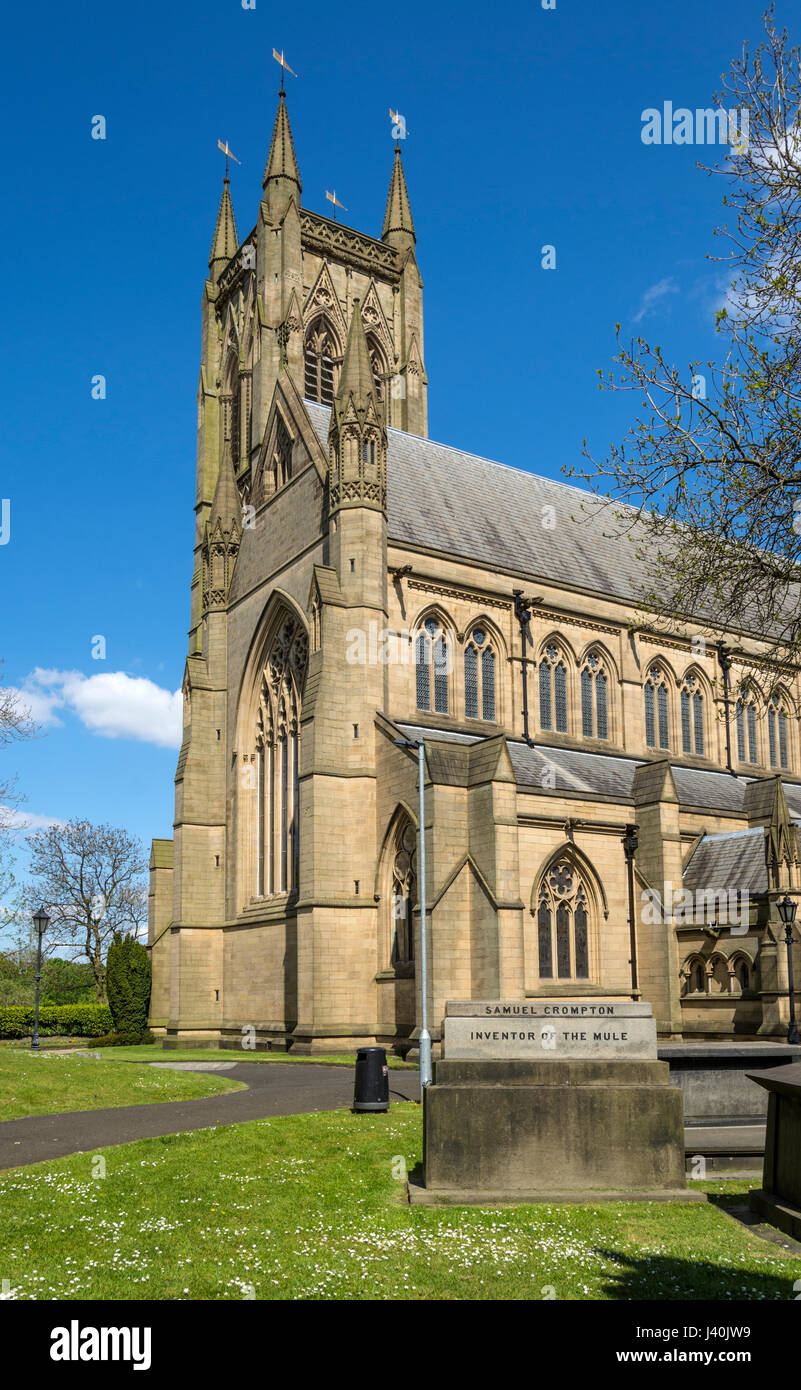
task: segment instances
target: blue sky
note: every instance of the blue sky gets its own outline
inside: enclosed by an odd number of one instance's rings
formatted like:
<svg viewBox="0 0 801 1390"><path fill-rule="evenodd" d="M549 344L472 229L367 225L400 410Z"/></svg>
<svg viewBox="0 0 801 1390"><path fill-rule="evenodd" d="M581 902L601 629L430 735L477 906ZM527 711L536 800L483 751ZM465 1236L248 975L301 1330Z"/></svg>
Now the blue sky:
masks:
<svg viewBox="0 0 801 1390"><path fill-rule="evenodd" d="M272 46L283 48L299 79L286 78L305 205L330 213L324 190L335 186L349 224L379 236L392 160L390 106L401 109L408 127L404 156L423 276L431 437L552 477L579 460L584 436L600 454L630 423L635 401L598 392L596 369L612 365L615 323L651 338L679 363L715 354L714 310L724 298L721 267L707 262L724 188L695 167L719 151L641 143L641 111L652 106L707 107L744 39L759 41L762 4L673 1L668 10L639 0L506 3L491 9L475 3L333 6L312 0L296 7L237 0L141 0L137 7L44 3L9 9L4 20L6 247L2 375L5 387L0 496L11 500L10 541L0 547L3 606L0 646L5 684L31 689L45 725L39 739L3 752L4 766L18 773L29 817L110 821L147 840L171 834L175 754L172 732L185 652L192 556L196 409L201 297L223 173L217 138L227 139L243 164L233 167L232 192L240 236L255 222L279 81ZM91 399L91 378L100 372L107 379L107 399ZM541 268L541 246L556 247L556 270ZM107 139L91 139L91 120L105 115ZM105 638L105 660L91 657L97 636ZM791 8L778 4L778 23L792 22Z"/></svg>

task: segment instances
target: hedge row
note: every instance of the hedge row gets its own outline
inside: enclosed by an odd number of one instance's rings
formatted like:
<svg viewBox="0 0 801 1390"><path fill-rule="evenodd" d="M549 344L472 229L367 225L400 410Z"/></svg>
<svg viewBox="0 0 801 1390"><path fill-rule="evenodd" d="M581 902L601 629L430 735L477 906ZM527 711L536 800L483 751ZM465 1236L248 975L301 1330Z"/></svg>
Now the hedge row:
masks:
<svg viewBox="0 0 801 1390"><path fill-rule="evenodd" d="M111 1012L107 1006L95 1004L56 1005L41 1005L39 1012L39 1031L41 1036L95 1037L110 1033L113 1027ZM32 1036L34 1028L34 1006L0 1006L0 1038L23 1038Z"/></svg>

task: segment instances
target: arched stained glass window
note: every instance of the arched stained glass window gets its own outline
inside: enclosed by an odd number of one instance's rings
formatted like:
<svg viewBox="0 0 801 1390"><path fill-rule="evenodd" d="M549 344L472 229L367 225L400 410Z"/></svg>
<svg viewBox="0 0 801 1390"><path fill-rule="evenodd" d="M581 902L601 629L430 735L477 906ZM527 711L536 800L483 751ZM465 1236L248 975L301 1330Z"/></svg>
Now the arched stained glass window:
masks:
<svg viewBox="0 0 801 1390"><path fill-rule="evenodd" d="M451 638L444 633L435 619L429 618L425 622L423 631L419 633L415 641L416 703L418 709L430 710L433 690L433 708L436 713L447 714L449 710L449 675L451 667Z"/></svg>
<svg viewBox="0 0 801 1390"><path fill-rule="evenodd" d="M546 872L540 886L537 910L537 931L539 974L541 979L552 979L555 959L557 979L589 979L590 921L588 892L577 867L566 857L554 863Z"/></svg>
<svg viewBox="0 0 801 1390"><path fill-rule="evenodd" d="M468 718L494 721L496 704L495 689L495 655L486 630L480 626L473 629L467 639L464 658L465 686L465 711Z"/></svg>
<svg viewBox="0 0 801 1390"><path fill-rule="evenodd" d="M660 667L654 665L649 672L644 691L646 738L646 745L651 748L670 749L669 711L669 701L666 677Z"/></svg>
<svg viewBox="0 0 801 1390"><path fill-rule="evenodd" d="M542 655L539 666L540 724L543 730L568 733L567 672L564 660L556 648L550 645Z"/></svg>
<svg viewBox="0 0 801 1390"><path fill-rule="evenodd" d="M335 383L335 366L336 350L333 337L326 323L322 320L314 324L307 337L305 347L305 369L304 386L306 398L322 404L332 404L334 399Z"/></svg>
<svg viewBox="0 0 801 1390"><path fill-rule="evenodd" d="M705 751L703 705L703 697L695 677L691 675L685 679L681 691L682 750L684 754L703 756Z"/></svg>
<svg viewBox="0 0 801 1390"><path fill-rule="evenodd" d="M582 733L586 738L608 739L607 678L602 666L601 659L597 654L592 654L587 658L581 674Z"/></svg>
<svg viewBox="0 0 801 1390"><path fill-rule="evenodd" d="M778 694L774 694L770 701L768 709L768 724L770 763L771 767L787 769L789 765L788 758L788 740L787 717Z"/></svg>
<svg viewBox="0 0 801 1390"><path fill-rule="evenodd" d="M417 833L410 820L404 819L398 827L392 847L392 873L391 906L392 914L390 955L392 964L407 963L414 960L413 920L412 915L416 891Z"/></svg>
<svg viewBox="0 0 801 1390"><path fill-rule="evenodd" d="M264 896L297 891L299 879L299 781L300 699L308 653L308 639L297 619L287 617L281 624L273 641L262 680L256 735L256 810L255 895Z"/></svg>
<svg viewBox="0 0 801 1390"><path fill-rule="evenodd" d="M738 755L739 761L754 764L759 762L756 714L753 692L746 686L742 686L736 706L736 722Z"/></svg>

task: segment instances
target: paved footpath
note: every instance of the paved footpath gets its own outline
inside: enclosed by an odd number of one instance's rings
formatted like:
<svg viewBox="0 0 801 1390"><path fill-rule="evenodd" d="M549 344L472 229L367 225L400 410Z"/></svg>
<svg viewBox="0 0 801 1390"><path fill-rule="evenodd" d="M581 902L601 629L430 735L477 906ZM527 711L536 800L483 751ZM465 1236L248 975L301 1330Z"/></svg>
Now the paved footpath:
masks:
<svg viewBox="0 0 801 1390"><path fill-rule="evenodd" d="M0 1122L0 1170L146 1138L268 1117L350 1108L353 1100L354 1068L297 1063L213 1063L209 1065L168 1063L155 1064L173 1069L213 1070L233 1080L245 1082L248 1090L192 1100L54 1114ZM419 1099L419 1074L415 1069L390 1070L390 1100L394 1102Z"/></svg>

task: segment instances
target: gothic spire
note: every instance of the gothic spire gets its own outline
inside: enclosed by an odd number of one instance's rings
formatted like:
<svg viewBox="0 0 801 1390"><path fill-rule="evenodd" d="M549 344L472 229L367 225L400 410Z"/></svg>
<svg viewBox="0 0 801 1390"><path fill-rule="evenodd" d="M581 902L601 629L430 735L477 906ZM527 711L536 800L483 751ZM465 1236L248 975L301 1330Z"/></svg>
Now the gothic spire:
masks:
<svg viewBox="0 0 801 1390"><path fill-rule="evenodd" d="M402 250L414 244L416 238L401 156L399 142L396 142L393 168L389 188L382 234L382 240Z"/></svg>
<svg viewBox="0 0 801 1390"><path fill-rule="evenodd" d="M293 196L300 203L301 184L286 105L285 94L282 86L279 96L279 101L263 183L265 190L270 186L286 196L288 202Z"/></svg>
<svg viewBox="0 0 801 1390"><path fill-rule="evenodd" d="M341 423L351 404L358 418L363 421L368 411L371 401L376 421L381 419L381 405L377 394L369 351L362 318L360 299L354 299L347 341L334 408L337 421Z"/></svg>
<svg viewBox="0 0 801 1390"><path fill-rule="evenodd" d="M238 239L232 202L230 194L230 181L226 172L209 261L210 268L217 262L227 263L238 249Z"/></svg>

